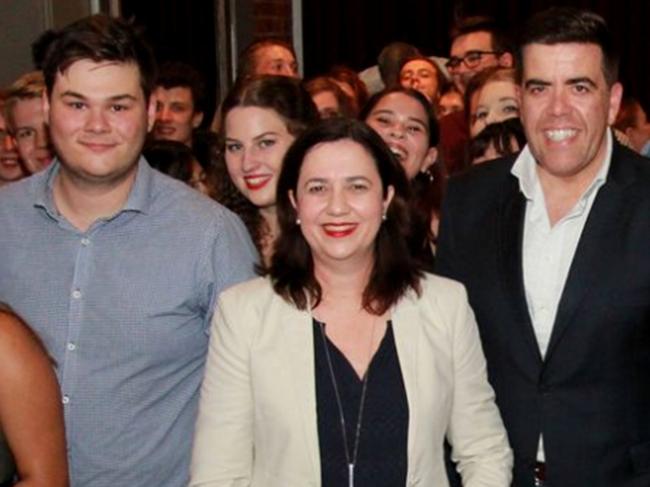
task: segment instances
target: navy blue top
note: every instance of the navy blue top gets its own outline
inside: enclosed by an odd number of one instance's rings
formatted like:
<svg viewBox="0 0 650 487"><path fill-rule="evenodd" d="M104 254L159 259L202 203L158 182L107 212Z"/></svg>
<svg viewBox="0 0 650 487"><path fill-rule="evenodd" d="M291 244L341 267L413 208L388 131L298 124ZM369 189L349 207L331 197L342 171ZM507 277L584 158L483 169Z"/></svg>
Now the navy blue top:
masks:
<svg viewBox="0 0 650 487"><path fill-rule="evenodd" d="M355 468L355 487L395 487L406 484L407 468L408 403L390 320L385 334L376 353L369 364L365 407L363 412L357 460ZM316 396L321 469L321 487L339 487L348 485L348 471L340 422L340 416L329 370L319 323L314 319L314 340L316 383ZM353 456L357 418L363 383L347 359L328 338L327 343L341 399L346 424L349 453Z"/></svg>

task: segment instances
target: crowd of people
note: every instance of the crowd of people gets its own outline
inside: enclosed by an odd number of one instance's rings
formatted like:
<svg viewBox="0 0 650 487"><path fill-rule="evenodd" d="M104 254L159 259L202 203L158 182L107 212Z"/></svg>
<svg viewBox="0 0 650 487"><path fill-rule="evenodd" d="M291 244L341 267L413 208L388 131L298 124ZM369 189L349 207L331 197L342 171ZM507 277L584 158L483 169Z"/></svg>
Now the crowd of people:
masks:
<svg viewBox="0 0 650 487"><path fill-rule="evenodd" d="M618 77L618 55L604 19L589 11L559 6L534 14L515 43L488 17L460 18L452 30L448 58L430 57L415 46L395 41L380 51L377 67L358 73L341 64L310 80L301 80L292 44L275 39L256 40L239 55L237 78L211 120L205 120L205 83L199 71L178 61L158 65L137 27L124 20L97 14L44 34L33 45L34 67L0 94L0 486L150 487L287 486L647 487L650 481L650 203L650 124L638 100L626 96Z"/></svg>

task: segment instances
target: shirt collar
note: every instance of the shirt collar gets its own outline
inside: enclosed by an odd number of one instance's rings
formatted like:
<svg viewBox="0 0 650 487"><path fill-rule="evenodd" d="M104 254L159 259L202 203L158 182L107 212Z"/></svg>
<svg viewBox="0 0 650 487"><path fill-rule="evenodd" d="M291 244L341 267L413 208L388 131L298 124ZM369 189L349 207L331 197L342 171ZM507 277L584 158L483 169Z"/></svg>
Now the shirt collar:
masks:
<svg viewBox="0 0 650 487"><path fill-rule="evenodd" d="M135 180L125 204L121 211L132 211L146 213L149 209L152 201L154 169L153 170L142 156L141 156L138 162L138 166ZM59 213L54 203L53 196L53 186L56 176L60 169L60 161L57 159L41 174L35 175L35 191L34 206L43 208L53 218L58 218Z"/></svg>
<svg viewBox="0 0 650 487"><path fill-rule="evenodd" d="M520 190L528 200L532 200L536 192L536 188L539 183L535 160L527 144L516 159L512 167L511 172L519 181ZM606 149L604 161L594 179L582 196L581 200L587 198L595 189L600 187L606 181L610 166L613 147L613 140L611 130L606 130Z"/></svg>

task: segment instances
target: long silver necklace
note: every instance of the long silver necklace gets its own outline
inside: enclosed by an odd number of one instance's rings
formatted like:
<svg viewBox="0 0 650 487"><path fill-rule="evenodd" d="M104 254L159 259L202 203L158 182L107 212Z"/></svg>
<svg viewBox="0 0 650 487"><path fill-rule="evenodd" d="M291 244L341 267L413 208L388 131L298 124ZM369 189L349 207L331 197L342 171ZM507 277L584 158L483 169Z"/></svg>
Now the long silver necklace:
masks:
<svg viewBox="0 0 650 487"><path fill-rule="evenodd" d="M344 450L348 471L348 487L354 487L354 482L355 468L357 460L363 414L365 403L370 365L370 360L362 380L362 389L355 430L355 435L352 456L350 453L348 443L346 424L341 398L336 379L330 354L324 327L325 323L319 323L328 369L335 395L339 416L344 446ZM370 350L372 350L376 320L373 324Z"/></svg>

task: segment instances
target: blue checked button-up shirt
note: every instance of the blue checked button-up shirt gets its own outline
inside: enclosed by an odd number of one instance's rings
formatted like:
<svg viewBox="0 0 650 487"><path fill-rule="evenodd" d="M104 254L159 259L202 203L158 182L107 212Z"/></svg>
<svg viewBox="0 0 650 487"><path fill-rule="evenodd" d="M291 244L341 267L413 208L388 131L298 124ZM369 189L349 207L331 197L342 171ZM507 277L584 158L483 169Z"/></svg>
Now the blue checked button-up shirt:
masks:
<svg viewBox="0 0 650 487"><path fill-rule="evenodd" d="M0 189L0 300L8 303L39 333L56 362L63 397L72 485L76 487L181 487L187 484L197 402L207 348L209 324L216 296L228 286L252 277L257 254L242 222L224 208L177 181L160 174L141 159L133 188L124 209L111 218L99 220L83 233L71 226L56 210L52 200L52 183L59 167L56 163L49 170Z"/></svg>

